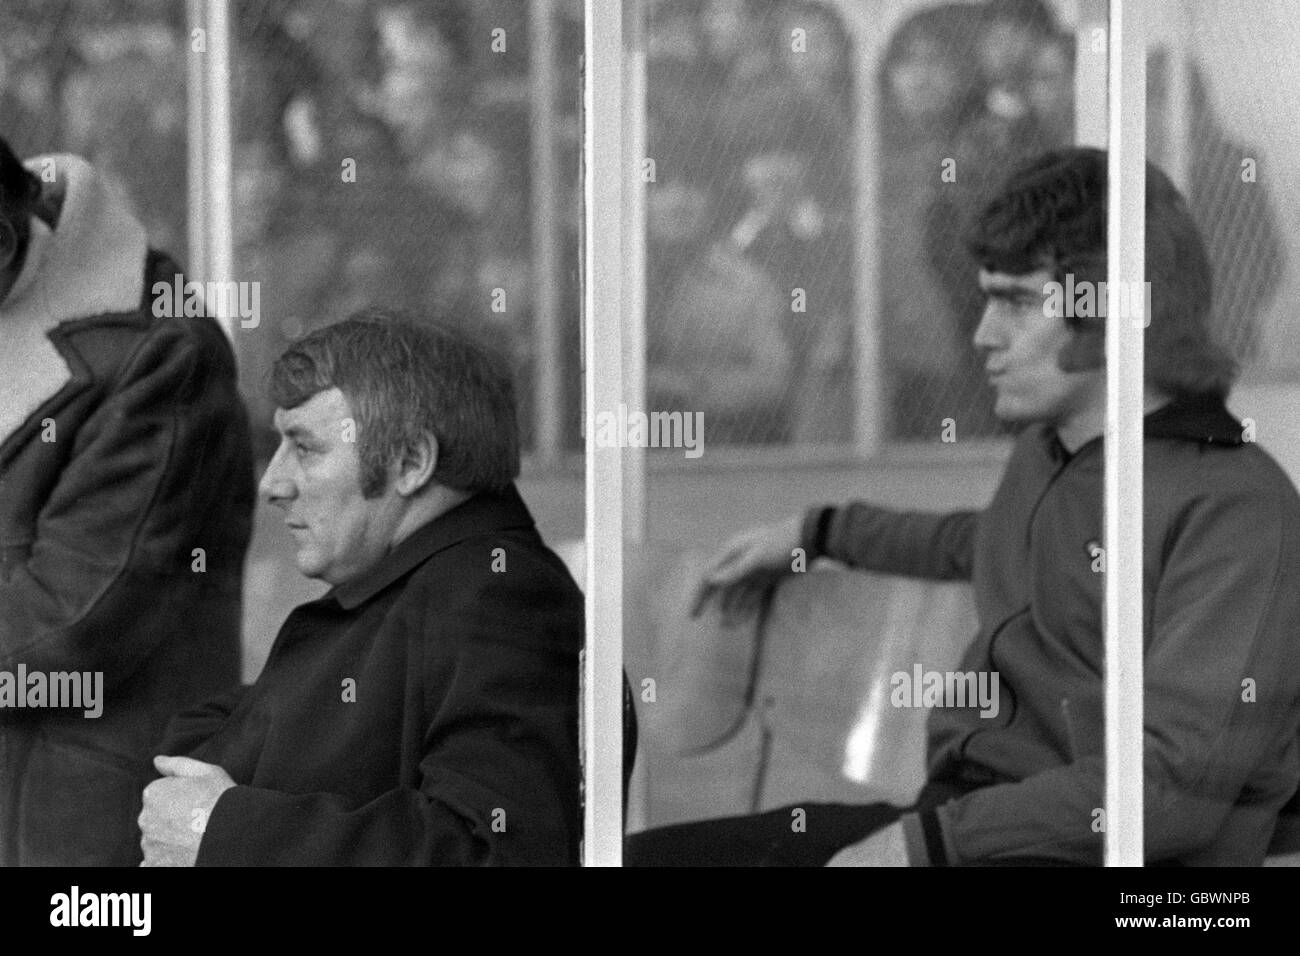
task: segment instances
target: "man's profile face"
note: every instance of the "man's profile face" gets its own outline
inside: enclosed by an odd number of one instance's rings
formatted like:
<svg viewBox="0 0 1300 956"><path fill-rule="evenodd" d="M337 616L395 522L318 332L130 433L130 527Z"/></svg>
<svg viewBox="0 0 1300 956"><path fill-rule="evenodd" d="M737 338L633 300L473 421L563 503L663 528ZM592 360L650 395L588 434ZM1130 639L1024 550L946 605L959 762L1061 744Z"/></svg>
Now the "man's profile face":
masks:
<svg viewBox="0 0 1300 956"><path fill-rule="evenodd" d="M286 523L297 547L296 564L304 575L337 585L361 575L375 565L391 547L400 517L400 498L390 482L383 495L366 500L361 489L361 466L351 405L340 389L332 388L317 394L293 409L276 409L274 420L282 440L261 481L259 490L264 499L285 511Z"/></svg>
<svg viewBox="0 0 1300 956"><path fill-rule="evenodd" d="M1022 275L980 270L979 286L988 298L973 344L985 354L985 372L996 393L994 412L1002 420L1013 423L1046 422L1058 426L1083 410L1105 384L1101 371L1065 372L1058 367L1058 355L1073 335L1061 317L1045 315L1046 284L1055 281L1054 273L1046 268Z"/></svg>

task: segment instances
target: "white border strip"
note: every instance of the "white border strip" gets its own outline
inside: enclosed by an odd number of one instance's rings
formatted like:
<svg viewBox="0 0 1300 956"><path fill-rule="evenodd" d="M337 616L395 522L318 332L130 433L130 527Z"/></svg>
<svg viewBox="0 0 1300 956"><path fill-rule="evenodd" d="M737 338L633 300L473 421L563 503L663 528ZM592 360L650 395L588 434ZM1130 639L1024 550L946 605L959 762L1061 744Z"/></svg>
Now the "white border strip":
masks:
<svg viewBox="0 0 1300 956"><path fill-rule="evenodd" d="M187 35L183 38L188 58L187 84L188 232L189 243L187 277L200 282L227 282L233 276L233 175L231 109L230 33L228 0L189 0L187 7ZM236 315L218 313L217 319L228 334L233 337ZM204 52L194 52L194 30L203 30ZM225 297L219 297L216 306L229 305Z"/></svg>
<svg viewBox="0 0 1300 956"><path fill-rule="evenodd" d="M208 62L205 56L194 52L192 46L194 31L204 27L204 0L188 0L186 7L186 35L181 39L186 51L187 189L187 228L188 248L186 273L201 282L207 256L206 195L206 73Z"/></svg>
<svg viewBox="0 0 1300 956"><path fill-rule="evenodd" d="M855 194L854 201L853 262L854 266L851 319L853 360L853 430L851 451L858 459L872 459L887 445L889 401L881 321L885 306L881 246L888 239L881 234L885 225L881 219L881 104L878 89L878 76L889 34L880 29L854 30L862 17L853 15L852 2L839 4L856 50L854 81L855 115L853 126ZM895 30L904 13L895 10L889 31Z"/></svg>
<svg viewBox="0 0 1300 956"><path fill-rule="evenodd" d="M1108 325L1106 337L1107 385L1105 451L1105 640L1106 796L1105 862L1107 866L1143 866L1143 853L1143 468L1144 358L1143 319L1119 314L1121 291L1145 280L1144 246L1146 47L1141 0L1110 0L1110 31L1108 193ZM1127 297L1130 302L1143 302L1143 295Z"/></svg>
<svg viewBox="0 0 1300 956"><path fill-rule="evenodd" d="M1106 149L1108 134L1108 91L1107 76L1108 62L1106 40L1108 13L1107 0L1083 0L1080 6L1080 15L1075 31L1075 145Z"/></svg>
<svg viewBox="0 0 1300 956"><path fill-rule="evenodd" d="M629 409L648 411L646 380L647 333L646 324L646 261L647 249L646 187L641 171L642 160L646 157L646 9L641 0L625 0L624 35L623 143L625 159L622 196L623 259L622 318L625 340L623 355L623 400ZM646 452L644 448L623 449L624 541L630 544L640 543L645 538L647 501Z"/></svg>
<svg viewBox="0 0 1300 956"><path fill-rule="evenodd" d="M535 380L534 411L536 442L534 454L541 463L553 467L562 455L562 378L563 361L560 330L559 248L561 243L559 211L560 196L554 138L557 125L554 0L531 0L529 7L530 62L530 155L533 169L531 247L533 258Z"/></svg>
<svg viewBox="0 0 1300 956"><path fill-rule="evenodd" d="M622 294L623 275L621 205L624 166L622 144L623 69L622 60L623 28L622 3L605 0L585 0L583 101L584 105L584 379L586 559L586 644L584 654L582 703L582 740L584 787L583 865L619 866L622 855L622 614L623 463L619 448L597 448L595 423L598 410L615 411L622 398L623 363Z"/></svg>

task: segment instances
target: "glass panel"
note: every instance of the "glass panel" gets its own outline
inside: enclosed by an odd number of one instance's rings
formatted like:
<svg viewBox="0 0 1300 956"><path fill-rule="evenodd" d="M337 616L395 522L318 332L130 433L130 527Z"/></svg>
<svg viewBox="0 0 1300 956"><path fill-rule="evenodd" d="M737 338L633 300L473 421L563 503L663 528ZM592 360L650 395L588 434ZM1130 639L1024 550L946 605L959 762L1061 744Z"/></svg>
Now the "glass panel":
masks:
<svg viewBox="0 0 1300 956"><path fill-rule="evenodd" d="M162 0L16 0L0 5L0 131L22 158L51 151L78 154L123 186L153 245L183 262L186 252L185 202L186 198L186 52L183 4Z"/></svg>
<svg viewBox="0 0 1300 956"><path fill-rule="evenodd" d="M536 360L531 237L532 192L536 187L530 150L530 48L528 4L508 0L468 3L300 1L236 3L235 34L235 221L238 273L263 282L263 311L271 320L238 336L248 395L260 426L269 422L270 407L259 385L270 363L290 340L366 305L383 303L426 316L439 314L508 353L515 368L525 449L534 448ZM556 3L557 124L552 131L558 158L560 292L563 447L579 450L578 283L578 59L581 49L581 6Z"/></svg>

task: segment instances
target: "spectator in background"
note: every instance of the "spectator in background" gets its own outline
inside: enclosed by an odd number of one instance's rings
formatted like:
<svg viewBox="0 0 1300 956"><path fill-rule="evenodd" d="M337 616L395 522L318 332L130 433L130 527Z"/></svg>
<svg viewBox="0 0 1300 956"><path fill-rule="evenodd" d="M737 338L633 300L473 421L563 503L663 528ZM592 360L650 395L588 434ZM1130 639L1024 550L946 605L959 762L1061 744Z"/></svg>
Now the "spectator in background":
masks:
<svg viewBox="0 0 1300 956"><path fill-rule="evenodd" d="M850 227L854 193L844 165L847 132L835 114L789 87L755 102L737 104L731 141L747 200L740 216L730 225L729 242L769 277L781 297L781 329L793 363L788 386L785 415L790 440L804 445L849 440L852 336L849 320L852 301L852 236Z"/></svg>
<svg viewBox="0 0 1300 956"><path fill-rule="evenodd" d="M176 215L175 203L185 195L186 163L184 90L176 78L184 72L183 56L154 31L144 31L135 48L127 48L107 61L87 63L69 75L63 97L69 109L64 137L65 148L85 158L98 169L109 171L135 201L135 212L151 239L162 248L184 250L186 239L183 217Z"/></svg>
<svg viewBox="0 0 1300 956"><path fill-rule="evenodd" d="M656 159L656 180L647 186L648 275L647 280L648 386L651 408L703 412L710 441L721 443L758 443L788 441L785 408L792 358L783 327L784 298L767 273L745 258L732 242L717 235L711 182L712 171L702 166L692 151L697 141L693 129L655 124L651 128L651 153Z"/></svg>
<svg viewBox="0 0 1300 956"><path fill-rule="evenodd" d="M711 426L715 441L811 443L848 440L850 419L851 216L853 189L848 167L848 39L835 13L819 4L784 5L754 0L714 0L703 5L667 0L652 7L649 20L650 128L682 130L670 155L651 136L650 152L659 168L691 166L690 184L672 172L649 187L663 210L699 188L708 192L711 224L707 255L699 254L707 241L698 231L674 241L671 226L651 235L650 265L651 333L661 325L657 372L661 385L675 377L679 395L693 375L673 373L665 357L671 353L694 366L715 397L723 380L704 374L709 356L693 354L707 341L721 350L723 341L707 328L690 331L687 324L702 321L701 306L716 295L745 296L752 316L748 341L734 344L724 363L741 367L758 363L769 373L761 396L734 383L725 389L733 396L712 420L731 423L724 433ZM747 411L734 400L747 393L753 404ZM806 31L795 51L791 33ZM658 283L686 282L657 290Z"/></svg>
<svg viewBox="0 0 1300 956"><path fill-rule="evenodd" d="M237 156L240 187L252 190L272 212L237 222L243 260L256 275L277 277L264 285L268 327L245 339L241 360L251 382L264 381L275 355L301 336L368 303L381 301L422 314L433 308L468 316L474 311L479 251L474 218L482 198L465 166L495 159L457 114L472 87L459 4L430 8L410 2L377 4L356 15L352 30L310 32L273 18L245 26L251 67L236 114L248 117ZM269 454L271 407L261 390L252 390L263 454ZM350 171L339 166L344 157L354 165ZM357 45L356 35L367 36L368 45ZM236 195L237 203L250 204L250 198Z"/></svg>
<svg viewBox="0 0 1300 956"><path fill-rule="evenodd" d="M840 15L826 4L809 0L794 0L778 6L773 16L773 41L777 46L783 66L807 97L833 109L847 126L854 116L852 45L847 29Z"/></svg>
<svg viewBox="0 0 1300 956"><path fill-rule="evenodd" d="M0 493L0 672L100 674L102 693L93 719L82 709L0 709L0 865L132 865L140 860L136 819L151 757L169 716L238 679L242 564L251 529L253 473L246 416L237 394L234 358L227 337L212 318L154 311L154 282L172 283L180 267L148 246L146 234L117 191L93 167L70 155L35 157L24 167L0 139Z"/></svg>
<svg viewBox="0 0 1300 956"><path fill-rule="evenodd" d="M908 19L894 34L884 55L879 81L882 126L880 138L881 160L879 199L883 353L888 373L892 423L896 437L932 438L939 434L942 416L934 414L937 408L965 407L965 392L986 386L954 376L962 367L968 344L961 339L953 305L944 290L940 271L950 264L932 262L927 250L927 215L946 160L955 156L960 125L978 109L981 89L979 69L969 53L971 6L948 4L923 10Z"/></svg>
<svg viewBox="0 0 1300 956"><path fill-rule="evenodd" d="M900 33L911 33L919 21L934 40L931 49L953 59L947 69L934 59L929 69L957 79L952 88L951 109L932 114L937 140L923 147L935 152L919 157L922 174L913 185L913 202L897 214L909 219L920 205L926 262L948 302L942 313L949 325L929 335L946 346L942 366L937 352L919 378L905 369L896 383L905 429L920 438L938 436L944 418L955 418L959 436L995 434L1004 429L993 412L993 393L983 381L980 359L971 342L983 305L973 278L979 268L960 239L973 218L993 194L1006 170L1029 156L1068 143L1072 137L1071 92L1073 73L1073 40L1059 29L1052 12L1042 0L994 0L982 5L951 4L920 13L901 28ZM913 385L926 379L940 387L917 407ZM924 279L901 295L925 299L931 291L918 288ZM900 261L899 275L923 275L922 262L909 269ZM938 90L949 84L946 78L931 84Z"/></svg>
<svg viewBox="0 0 1300 956"><path fill-rule="evenodd" d="M1194 217L1203 232L1213 269L1217 305L1229 345L1238 356L1258 355L1261 341L1261 323L1282 282L1287 264L1268 182L1245 178L1244 159L1260 160L1259 150L1234 138L1216 114L1203 71L1194 61L1189 68L1191 114L1188 135L1189 199Z"/></svg>
<svg viewBox="0 0 1300 956"><path fill-rule="evenodd" d="M664 0L651 7L648 20L648 156L654 162L653 179L647 183L647 273L648 399L653 409L703 411L711 443L779 442L786 439L784 400L790 372L790 353L783 336L779 289L728 240L717 164L735 161L716 133L716 92L731 59L739 53L728 31L742 27L722 5L709 13L719 19L706 31L700 5L692 0Z"/></svg>
<svg viewBox="0 0 1300 956"><path fill-rule="evenodd" d="M705 59L718 82L715 87L729 88L728 93L743 89L751 82L765 80L772 66L772 48L764 41L764 28L770 25L764 21L773 9L774 0L703 0L699 5L699 21Z"/></svg>

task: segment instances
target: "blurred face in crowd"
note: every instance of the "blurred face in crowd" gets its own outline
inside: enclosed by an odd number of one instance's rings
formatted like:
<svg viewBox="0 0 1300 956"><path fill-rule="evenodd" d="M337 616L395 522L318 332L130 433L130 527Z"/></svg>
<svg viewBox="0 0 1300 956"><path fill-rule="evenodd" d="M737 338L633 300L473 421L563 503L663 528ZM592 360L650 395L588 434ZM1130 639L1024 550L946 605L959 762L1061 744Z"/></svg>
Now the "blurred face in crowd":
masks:
<svg viewBox="0 0 1300 956"><path fill-rule="evenodd" d="M425 158L419 168L420 178L429 183L440 196L475 219L481 218L489 211L496 200L500 187L500 161L495 149L472 131L461 130L435 147Z"/></svg>
<svg viewBox="0 0 1300 956"><path fill-rule="evenodd" d="M833 87L842 82L842 72L847 66L848 50L843 47L841 38L832 21L824 14L806 14L786 13L782 19L778 34L788 70L806 91L813 94L840 92ZM799 53L791 48L794 29L805 30L805 50Z"/></svg>
<svg viewBox="0 0 1300 956"><path fill-rule="evenodd" d="M241 243L253 243L260 239L269 225L276 201L286 186L287 175L275 165L268 149L259 145L241 149L236 159L234 174L234 213L232 217L237 241Z"/></svg>
<svg viewBox="0 0 1300 956"><path fill-rule="evenodd" d="M980 270L979 285L988 300L974 339L975 347L985 353L985 372L996 393L994 412L1002 420L1015 423L1044 422L1059 426L1069 422L1097 401L1105 384L1101 371L1065 372L1058 367L1058 356L1073 334L1061 317L1044 315L1045 285L1056 280L1053 270L1045 267L1028 274L1012 274Z"/></svg>
<svg viewBox="0 0 1300 956"><path fill-rule="evenodd" d="M750 26L745 15L744 0L705 0L702 11L701 23L710 52L720 60L728 60L740 53L748 43Z"/></svg>
<svg viewBox="0 0 1300 956"><path fill-rule="evenodd" d="M654 62L672 61L690 64L695 62L701 54L700 30L697 21L682 8L652 9L647 17L647 57Z"/></svg>
<svg viewBox="0 0 1300 956"><path fill-rule="evenodd" d="M1024 73L1040 43L1034 32L1022 24L1009 20L999 20L989 25L978 46L979 61L986 77L993 83L1006 82Z"/></svg>
<svg viewBox="0 0 1300 956"><path fill-rule="evenodd" d="M1028 85L1028 96L1030 107L1037 118L1046 126L1066 132L1072 127L1073 109L1073 75L1068 53L1061 43L1054 43L1041 47L1033 57Z"/></svg>
<svg viewBox="0 0 1300 956"><path fill-rule="evenodd" d="M745 164L742 174L745 185L753 197L756 206L765 210L779 212L786 211L793 207L803 196L806 165L805 159L797 153L782 151L771 151L752 156Z"/></svg>
<svg viewBox="0 0 1300 956"><path fill-rule="evenodd" d="M664 182L647 191L647 227L652 241L670 243L684 242L703 237L708 225L710 202L709 194L700 186L678 179Z"/></svg>
<svg viewBox="0 0 1300 956"><path fill-rule="evenodd" d="M955 67L946 57L939 43L931 39L917 38L908 45L905 53L889 70L889 89L900 112L911 120L920 121L941 117L951 110L960 93L958 76Z"/></svg>
<svg viewBox="0 0 1300 956"><path fill-rule="evenodd" d="M381 495L368 499L363 496L355 420L349 401L339 389L331 388L316 394L296 408L276 410L274 420L282 440L261 481L260 492L265 501L282 509L296 548L296 564L303 575L337 585L356 578L372 568L392 547L403 512L403 500L390 480Z"/></svg>
<svg viewBox="0 0 1300 956"><path fill-rule="evenodd" d="M400 134L405 148L410 149L429 139L439 124L442 105L446 97L442 94L456 72L456 57L450 44L437 30L418 22L409 8L395 7L380 12L378 21L383 75L379 91L381 110L385 120Z"/></svg>

